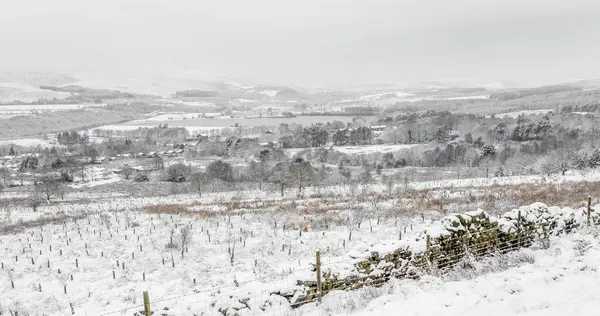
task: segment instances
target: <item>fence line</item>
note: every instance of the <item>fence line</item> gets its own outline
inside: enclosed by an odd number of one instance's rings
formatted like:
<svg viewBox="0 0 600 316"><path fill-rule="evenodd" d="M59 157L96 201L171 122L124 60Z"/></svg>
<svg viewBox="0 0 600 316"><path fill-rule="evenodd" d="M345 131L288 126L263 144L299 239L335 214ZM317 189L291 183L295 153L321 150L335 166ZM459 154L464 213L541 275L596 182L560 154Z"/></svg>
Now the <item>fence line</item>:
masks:
<svg viewBox="0 0 600 316"><path fill-rule="evenodd" d="M438 260L444 260L443 266L437 268L445 271L453 268L458 264L466 259L472 260L469 256L485 258L491 255L504 253L521 249L528 246L538 238L547 238L551 235L555 235L551 231L545 232L537 227L524 231L520 229L522 225L517 225L518 239L504 241L505 245L501 247L491 245L461 244L451 250L460 251L450 255L436 254L426 255L427 260L415 264L414 268L418 268L427 273L432 273L433 267ZM217 287L191 294L158 300L153 303L155 309L162 303L187 297L220 290L227 288L234 288L234 293L225 293L207 298L175 305L167 315L187 315L183 310L181 314L176 313L175 308L193 304L205 304L200 310L208 312L215 309L210 302L217 302L219 297L225 297L250 300L258 298L262 301L266 301L273 294L263 289L260 294L246 297L235 297L236 290L243 290L238 287L258 280L254 279L239 283L237 287L227 286ZM317 272L316 276L317 292L315 296L305 300L293 302L278 309L252 310L251 315L281 315L282 309L291 310L307 304L319 303L322 295L327 293L320 288L320 283L321 268L342 263L356 263L366 259L354 258L329 262L322 262L318 260L313 267L296 270L297 271L312 270ZM393 272L387 275L377 275L365 276L365 286L381 286L391 279L403 277L399 272ZM585 223L573 222L556 227L563 230L559 233L566 233L578 228L586 227ZM475 238L479 235L489 233L500 233L500 226L490 229L467 232L467 238ZM348 280L342 279L327 282L328 287L341 287L341 291L348 284ZM276 284L282 282L291 282L289 278L269 284L272 288L277 288ZM115 314L113 313L101 314L103 315ZM128 309L116 311L118 312L128 310ZM429 249L430 251L438 245Z"/></svg>
<svg viewBox="0 0 600 316"><path fill-rule="evenodd" d="M437 253L430 253L431 249L444 248L437 245L427 247L428 260L419 267L426 271L431 270L432 265L440 261L444 261L442 269L449 269L463 260L467 254L471 254L478 258L483 250L483 256L492 253L516 250L525 242L526 246L542 233L539 227L527 227L524 231L521 226L517 225L518 240L502 241L507 246L499 247L494 247L490 245L478 245L474 244L454 246L450 249L457 252L450 255L444 255ZM162 305L171 301L194 297L213 292L218 292L220 296L227 296L231 294L220 294L221 290L230 289L234 292L240 292L242 286L262 281L256 278L239 282L235 281L237 285L223 285L187 294L152 301L153 306ZM587 216L587 226L594 225L596 220L591 220L591 212L588 201L588 209L579 220L564 224L560 222L556 229L560 230L561 234L577 228L582 228L586 226L586 214ZM323 275L318 272L320 268L332 266L342 263L357 263L367 258L351 258L328 262L322 260L312 266L300 269L294 269L293 272L302 272L310 270L317 270L317 276ZM325 294L319 285L319 278L315 277L318 289L317 294L318 298L311 298L304 301L295 301L287 306L294 308L317 301ZM465 235L467 239L490 233L501 233L501 227L495 227L490 229L467 231ZM274 291L282 290L275 285L286 282L295 283L290 276L281 275L276 277L282 279L278 281L270 281L266 284L272 287ZM370 280L371 284L389 280L400 275L391 274L380 278L368 275L365 279ZM123 312L144 307L144 305L133 305L133 306L108 312L100 315L112 315ZM216 300L214 293L208 298L200 298L188 304L199 303L205 303ZM272 291L261 289L261 294L253 297L265 298L270 296ZM332 284L339 285L346 283L343 279ZM521 224L520 211L517 224ZM263 314L253 310L253 314ZM548 235L556 233L549 231ZM78 265L76 258L74 265ZM209 311L212 307L205 307Z"/></svg>

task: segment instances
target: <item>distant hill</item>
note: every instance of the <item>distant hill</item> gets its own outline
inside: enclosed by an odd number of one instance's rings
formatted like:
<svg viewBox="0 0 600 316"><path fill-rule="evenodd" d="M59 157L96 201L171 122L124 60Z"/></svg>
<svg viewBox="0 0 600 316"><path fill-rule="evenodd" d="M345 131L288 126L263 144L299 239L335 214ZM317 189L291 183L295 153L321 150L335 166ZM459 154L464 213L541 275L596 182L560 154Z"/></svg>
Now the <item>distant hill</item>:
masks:
<svg viewBox="0 0 600 316"><path fill-rule="evenodd" d="M581 80L579 81L567 82L560 85L565 85L569 86L583 89L587 89L600 88L600 79L591 79L587 80Z"/></svg>
<svg viewBox="0 0 600 316"><path fill-rule="evenodd" d="M175 97L180 98L205 98L216 97L220 94L216 91L212 91L202 90L193 89L191 90L178 91L175 93Z"/></svg>
<svg viewBox="0 0 600 316"><path fill-rule="evenodd" d="M78 81L78 79L70 75L48 72L38 72L16 71L0 71L0 82L19 84L37 88L42 85L60 86L73 83Z"/></svg>
<svg viewBox="0 0 600 316"><path fill-rule="evenodd" d="M118 99L135 98L135 94L115 90L103 89L97 89L84 87L76 85L69 85L60 87L54 86L49 86L41 85L40 89L53 91L58 92L66 92L72 94L83 101L88 101L110 99Z"/></svg>
<svg viewBox="0 0 600 316"><path fill-rule="evenodd" d="M565 84L566 85L559 85L543 86L535 88L504 91L493 93L489 96L491 100L499 100L503 101L523 98L529 96L549 94L553 93L581 91L582 88Z"/></svg>

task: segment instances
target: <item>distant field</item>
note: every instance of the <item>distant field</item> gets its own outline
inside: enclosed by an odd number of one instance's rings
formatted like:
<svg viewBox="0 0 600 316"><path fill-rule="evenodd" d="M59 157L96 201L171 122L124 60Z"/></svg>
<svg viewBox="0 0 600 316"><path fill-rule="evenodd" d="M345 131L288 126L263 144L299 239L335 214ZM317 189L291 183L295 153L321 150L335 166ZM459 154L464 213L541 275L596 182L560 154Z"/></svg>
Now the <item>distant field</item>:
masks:
<svg viewBox="0 0 600 316"><path fill-rule="evenodd" d="M394 152L415 147L416 146L422 146L425 144L392 144L390 145L377 145L355 146L337 146L325 147L345 154L352 155L359 155L375 153L381 153ZM292 156L300 152L317 148L292 148L286 150L288 156Z"/></svg>
<svg viewBox="0 0 600 316"><path fill-rule="evenodd" d="M82 109L59 111L47 111L43 113L28 113L28 115L20 115L9 118L2 118L0 115L0 139L10 140L11 139L37 137L44 134L87 128L100 125L117 123L138 118L140 114L130 111L108 111L101 108L96 108L92 109Z"/></svg>
<svg viewBox="0 0 600 316"><path fill-rule="evenodd" d="M89 107L103 107L107 104L36 104L34 105L0 105L0 118L8 118L17 116L22 115L26 115L37 112L58 111L72 110L81 109Z"/></svg>
<svg viewBox="0 0 600 316"><path fill-rule="evenodd" d="M553 109L543 109L539 110L527 110L511 112L506 113L496 114L495 117L500 118L510 117L511 118L516 118L521 115L542 115L553 112Z"/></svg>
<svg viewBox="0 0 600 316"><path fill-rule="evenodd" d="M301 116L290 118L284 118L280 117L274 118L267 117L263 118L242 118L212 117L206 118L198 117L198 114L168 114L146 119L130 121L120 124L116 124L98 127L98 129L111 130L134 130L141 127L148 127L146 128L156 127L163 124L167 124L171 127L183 127L187 129L192 133L213 130L218 130L226 128L232 128L237 124L243 127L248 127L267 126L276 127L282 124L295 124L308 125L320 123L324 124L335 121L340 121L345 124L353 121L353 116Z"/></svg>

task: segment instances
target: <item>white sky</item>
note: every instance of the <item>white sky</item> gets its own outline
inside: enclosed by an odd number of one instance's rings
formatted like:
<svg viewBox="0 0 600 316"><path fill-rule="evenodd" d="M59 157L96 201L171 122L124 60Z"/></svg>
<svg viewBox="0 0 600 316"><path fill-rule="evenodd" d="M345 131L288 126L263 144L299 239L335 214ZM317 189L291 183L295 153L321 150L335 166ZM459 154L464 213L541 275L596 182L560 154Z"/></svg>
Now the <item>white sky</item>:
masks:
<svg viewBox="0 0 600 316"><path fill-rule="evenodd" d="M216 75L304 85L335 84L381 81L427 80L454 77L521 80L545 82L600 77L600 1L592 0L243 0L0 0L0 68L42 69L69 72L146 72L158 69L166 71L188 67Z"/></svg>

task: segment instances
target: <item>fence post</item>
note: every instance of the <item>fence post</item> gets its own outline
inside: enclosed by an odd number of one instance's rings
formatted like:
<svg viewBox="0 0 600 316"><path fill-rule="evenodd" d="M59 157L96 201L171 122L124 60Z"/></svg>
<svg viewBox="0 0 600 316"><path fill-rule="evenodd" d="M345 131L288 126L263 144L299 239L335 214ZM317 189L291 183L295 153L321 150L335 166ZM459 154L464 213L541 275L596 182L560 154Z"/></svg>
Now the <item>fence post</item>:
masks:
<svg viewBox="0 0 600 316"><path fill-rule="evenodd" d="M588 200L587 217L587 225L590 226L591 218L591 196L588 196Z"/></svg>
<svg viewBox="0 0 600 316"><path fill-rule="evenodd" d="M322 286L321 281L322 283L321 276L321 268L320 251L316 251L316 264L317 284L317 294L319 302L321 302L322 294Z"/></svg>
<svg viewBox="0 0 600 316"><path fill-rule="evenodd" d="M518 209L517 227L517 245L519 249L521 246L521 211L519 210Z"/></svg>
<svg viewBox="0 0 600 316"><path fill-rule="evenodd" d="M147 291L143 292L144 307L145 313L146 316L150 316L151 315L151 311L149 297L148 291Z"/></svg>
<svg viewBox="0 0 600 316"><path fill-rule="evenodd" d="M428 233L426 236L426 255L429 256L430 248L430 236Z"/></svg>

